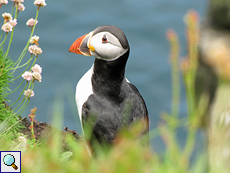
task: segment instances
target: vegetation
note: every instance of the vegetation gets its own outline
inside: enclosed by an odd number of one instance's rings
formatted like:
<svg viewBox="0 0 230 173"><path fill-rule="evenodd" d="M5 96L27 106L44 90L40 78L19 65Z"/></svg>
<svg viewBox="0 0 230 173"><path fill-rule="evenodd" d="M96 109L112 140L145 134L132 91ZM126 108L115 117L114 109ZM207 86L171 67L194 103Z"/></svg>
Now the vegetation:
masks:
<svg viewBox="0 0 230 173"><path fill-rule="evenodd" d="M41 77L40 72L38 75L38 65L34 65L37 59L38 55L42 52L40 48L33 45L29 46L29 44L37 44L39 37L36 41L33 36L32 38L36 24L38 16L38 12L41 5L38 5L36 16L36 19L29 19L27 23L28 26L31 27L31 34L27 43L21 54L16 62L13 62L8 55L13 38L15 26L17 25L17 18L20 11L24 11L25 8L23 4L18 1L14 1L11 13L3 13L2 15L4 22L1 28L0 45L0 66L1 70L0 75L0 120L2 128L2 132L0 136L4 135L8 135L9 131L11 133L13 132L16 136L16 132L23 127L20 123L20 119L19 115L21 115L23 111L28 104L31 98L34 94L33 88L34 86L35 80L41 81ZM24 88L16 101L12 103L8 98L8 96L16 91L22 84L26 84ZM15 81L21 79L21 83L13 90L9 89L9 84ZM25 63L21 65L22 59L26 56L27 48L31 55L30 59ZM14 77L15 70L23 68L23 72L18 76ZM9 1L0 1L0 9L2 5L6 5ZM5 42L10 35L8 46L5 46ZM26 70L32 70L33 72L29 72ZM6 51L4 53L5 47Z"/></svg>
<svg viewBox="0 0 230 173"><path fill-rule="evenodd" d="M179 40L176 33L172 30L167 31L167 37L171 46L170 58L172 66L172 109L171 113L164 113L160 125L151 131L149 135L151 140L159 135L165 143L165 151L162 153L155 152L153 148L142 148L138 140L136 140L136 135L141 128L141 124L136 124L130 132L124 131L117 136L117 141L112 148L106 151L99 147L96 156L91 157L87 149L83 140L77 140L70 134L63 136L59 130L52 129L49 137L44 139L36 140L34 133L34 120L37 109L32 109L30 115L32 139L30 139L26 136L21 135L19 129L21 128L19 115L21 114L33 95L33 89L35 81L41 81L41 76L34 75L35 72L41 74L41 70L40 66L34 69L37 56L41 53L41 49L29 48L29 43L38 45L35 37L31 40L36 24L39 9L45 5L38 4L37 13L33 25L28 24L31 28L31 34L27 44L16 62L12 62L8 55L13 37L14 26L11 31L2 31L0 47L0 146L0 151L6 151L10 150L15 151L19 150L22 151L22 159L21 168L22 172L80 172L100 173L119 172L162 173L189 173L214 172L219 169L212 169L212 165L207 165L207 152L204 150L194 154L197 133L200 127L200 122L208 107L209 100L207 95L202 93L198 100L196 97L195 83L198 64L199 19L198 14L194 11L190 11L186 14L185 18L187 29L188 53L187 58L182 61L181 66L187 96L188 116L185 118L180 118L179 114L180 92L180 59ZM24 89L16 102L11 103L7 96L13 92L9 88L9 83L20 78L25 85ZM57 98L54 103L53 114L58 118L54 119L53 125L60 126L62 118L63 107L62 98ZM187 132L187 137L183 146L179 145L177 131L180 128L185 128ZM19 2L15 1L12 10L11 15L15 14L15 20L19 12ZM28 47L31 57L27 63L21 65L21 60L26 54ZM17 68L24 68L23 74L15 78L12 76ZM9 44L5 53L3 52L5 40L11 34ZM219 170L226 171L223 165ZM63 137L66 145L63 148ZM10 106L6 105L8 101ZM4 24L6 24L6 18Z"/></svg>

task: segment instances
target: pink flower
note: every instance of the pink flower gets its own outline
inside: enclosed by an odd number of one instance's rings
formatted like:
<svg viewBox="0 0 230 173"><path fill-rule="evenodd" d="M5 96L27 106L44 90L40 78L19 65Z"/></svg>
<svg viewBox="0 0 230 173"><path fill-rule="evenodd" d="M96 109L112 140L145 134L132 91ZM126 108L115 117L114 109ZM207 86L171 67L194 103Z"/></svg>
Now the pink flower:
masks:
<svg viewBox="0 0 230 173"><path fill-rule="evenodd" d="M18 3L18 8L17 10L20 11L24 11L25 9L25 8L24 4L20 3ZM15 4L15 8L17 5L17 4Z"/></svg>
<svg viewBox="0 0 230 173"><path fill-rule="evenodd" d="M36 72L33 72L32 74L35 80L39 81L40 83L42 78L42 77L40 73Z"/></svg>
<svg viewBox="0 0 230 173"><path fill-rule="evenodd" d="M47 5L45 2L45 0L36 0L34 1L34 5L35 5L39 7L43 7Z"/></svg>
<svg viewBox="0 0 230 173"><path fill-rule="evenodd" d="M0 0L0 6L3 5L4 5L8 4L8 0Z"/></svg>
<svg viewBox="0 0 230 173"><path fill-rule="evenodd" d="M30 53L35 55L36 56L40 55L42 52L41 48L36 45L33 45L29 46L28 50Z"/></svg>
<svg viewBox="0 0 230 173"><path fill-rule="evenodd" d="M1 28L4 32L8 33L8 32L12 31L13 27L10 23L6 22L8 23L3 24L2 28Z"/></svg>
<svg viewBox="0 0 230 173"><path fill-rule="evenodd" d="M27 71L23 73L22 76L25 80L30 81L33 77L32 72Z"/></svg>
<svg viewBox="0 0 230 173"><path fill-rule="evenodd" d="M39 36L35 36L37 35L33 36L30 40L31 45L32 44L36 44L38 47L38 43L37 43L39 40Z"/></svg>
<svg viewBox="0 0 230 173"><path fill-rule="evenodd" d="M6 13L6 12L2 14L2 16L5 20L5 24L6 22L7 21L12 20L12 17L10 13Z"/></svg>
<svg viewBox="0 0 230 173"><path fill-rule="evenodd" d="M28 20L26 24L27 26L32 27L38 23L39 22L34 19L32 18ZM36 21L36 23L34 22Z"/></svg>
<svg viewBox="0 0 230 173"><path fill-rule="evenodd" d="M27 89L29 90L24 91L24 95L28 98L29 97L33 97L34 95L34 91L31 90L31 89Z"/></svg>
<svg viewBox="0 0 230 173"><path fill-rule="evenodd" d="M42 73L42 67L39 66L41 65L35 64L33 68L32 66L32 71L35 72L36 72L40 74Z"/></svg>
<svg viewBox="0 0 230 173"><path fill-rule="evenodd" d="M12 28L13 27L17 25L17 19L12 19L14 20L11 20L7 23L11 24Z"/></svg>

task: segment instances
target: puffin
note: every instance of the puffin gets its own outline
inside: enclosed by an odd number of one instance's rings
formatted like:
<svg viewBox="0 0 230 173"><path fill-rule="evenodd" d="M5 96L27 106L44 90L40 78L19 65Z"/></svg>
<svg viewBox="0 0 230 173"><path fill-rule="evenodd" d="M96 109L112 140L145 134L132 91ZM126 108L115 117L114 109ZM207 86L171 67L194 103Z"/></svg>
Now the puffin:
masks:
<svg viewBox="0 0 230 173"><path fill-rule="evenodd" d="M91 32L78 38L71 46L68 51L86 56L94 56L95 58L93 65L83 76L79 81L76 87L76 93L75 97L79 116L84 135L87 127L90 127L89 137L87 145L91 147L90 151L94 150L94 143L100 146L104 144L110 146L116 142L116 137L121 129L125 129L129 130L133 123L139 121L143 122L143 128L141 131L141 136L148 136L149 126L149 121L147 108L143 98L136 87L125 78L125 68L129 56L130 48L126 37L123 31L118 27L110 25L104 25L98 27ZM144 145L148 145L148 137L144 139L147 139Z"/></svg>

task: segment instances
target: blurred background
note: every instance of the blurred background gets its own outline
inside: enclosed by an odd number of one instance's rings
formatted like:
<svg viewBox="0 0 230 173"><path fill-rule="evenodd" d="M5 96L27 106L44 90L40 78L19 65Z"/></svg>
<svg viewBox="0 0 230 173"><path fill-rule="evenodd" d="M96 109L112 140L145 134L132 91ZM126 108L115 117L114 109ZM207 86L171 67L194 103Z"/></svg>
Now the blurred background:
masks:
<svg viewBox="0 0 230 173"><path fill-rule="evenodd" d="M82 1L78 0L57 0L53 1L46 1L47 7L40 8L38 22L34 34L40 37L39 44L43 51L38 57L37 63L43 68L42 77L42 83L36 82L34 89L35 95L31 100L24 112L22 116L27 117L33 107L37 106L36 120L51 123L53 103L58 94L64 98L64 116L63 127L67 126L70 130L75 130L80 134L82 133L75 103L75 90L76 84L93 63L95 57L87 57L80 55L69 53L68 50L72 43L79 37L90 32L100 25L115 25L121 28L126 35L130 45L131 51L126 70L126 76L132 83L136 85L146 102L149 113L150 123L150 130L154 129L160 123L160 117L162 112L170 112L171 106L171 68L169 60L169 44L166 38L166 31L170 28L174 29L179 35L181 46L181 57L186 56L186 40L185 25L183 19L184 16L189 9L194 9L199 13L201 21L204 19L207 8L207 1L203 0L147 0L143 1L139 0L118 0L114 1L100 0L96 1L92 0L86 0ZM15 29L14 37L9 56L16 61L26 44L31 30L26 25L27 20L31 18L35 18L37 7L33 5L33 1L24 1L25 11L19 13L18 20L18 24ZM184 84L181 79L181 103L180 116L187 116ZM158 138L150 140L152 145L156 151L162 151L163 142ZM178 133L179 142L183 143L186 133L183 128L179 128ZM7 12L11 12L12 2L0 8L1 13ZM10 100L15 101L18 97L22 89L20 89L10 96ZM11 85L12 90L21 82L20 78ZM31 56L28 52L24 59L25 63ZM15 76L19 75L23 71L17 70ZM201 135L197 137L201 140L203 139ZM197 148L202 145L200 141ZM0 22L4 22L1 17Z"/></svg>

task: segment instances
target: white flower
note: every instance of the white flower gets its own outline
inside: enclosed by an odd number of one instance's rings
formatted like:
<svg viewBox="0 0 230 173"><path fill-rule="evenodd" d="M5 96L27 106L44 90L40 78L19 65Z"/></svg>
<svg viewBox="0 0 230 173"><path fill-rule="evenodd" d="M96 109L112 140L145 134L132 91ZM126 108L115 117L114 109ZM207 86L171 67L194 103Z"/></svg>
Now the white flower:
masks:
<svg viewBox="0 0 230 173"><path fill-rule="evenodd" d="M225 112L221 114L220 119L221 120L219 120L221 125L224 126L222 125L227 126L229 126L230 124L230 112Z"/></svg>
<svg viewBox="0 0 230 173"><path fill-rule="evenodd" d="M45 2L45 0L35 0L34 3L34 5L41 7L43 7L47 5Z"/></svg>
<svg viewBox="0 0 230 173"><path fill-rule="evenodd" d="M35 72L36 72L40 74L42 73L42 67L39 66L41 65L35 64L33 68L32 66L32 71Z"/></svg>
<svg viewBox="0 0 230 173"><path fill-rule="evenodd" d="M32 18L28 20L26 24L27 26L32 27L35 25L35 19ZM36 21L36 25L38 22L39 21Z"/></svg>
<svg viewBox="0 0 230 173"><path fill-rule="evenodd" d="M33 72L32 74L35 80L39 81L40 83L42 78L42 77L40 73L36 72Z"/></svg>
<svg viewBox="0 0 230 173"><path fill-rule="evenodd" d="M6 21L12 20L12 17L10 13L6 13L6 12L2 14L2 16L5 20Z"/></svg>
<svg viewBox="0 0 230 173"><path fill-rule="evenodd" d="M18 140L19 145L18 146L19 148L23 148L27 146L27 139L23 136L19 136L17 140Z"/></svg>
<svg viewBox="0 0 230 173"><path fill-rule="evenodd" d="M39 45L38 44L37 42L39 41L39 36L35 36L37 35L33 36L30 40L30 43L33 44Z"/></svg>
<svg viewBox="0 0 230 173"><path fill-rule="evenodd" d="M17 19L13 19L12 21L11 19L8 23L12 25L12 27L16 26L17 24Z"/></svg>
<svg viewBox="0 0 230 173"><path fill-rule="evenodd" d="M19 142L23 142L25 145L27 143L27 139L23 136L19 136L18 139Z"/></svg>
<svg viewBox="0 0 230 173"><path fill-rule="evenodd" d="M24 1L24 0L10 0L17 3L25 2Z"/></svg>
<svg viewBox="0 0 230 173"><path fill-rule="evenodd" d="M34 91L31 90L31 89L27 89L29 90L24 91L24 95L28 98L29 97L33 97L34 95Z"/></svg>
<svg viewBox="0 0 230 173"><path fill-rule="evenodd" d="M30 53L35 55L36 56L41 54L42 52L41 48L36 45L33 45L29 46L28 50Z"/></svg>
<svg viewBox="0 0 230 173"><path fill-rule="evenodd" d="M24 4L20 3L18 3L18 8L17 10L20 11L24 11L25 9L25 8ZM15 8L17 5L17 4L15 4Z"/></svg>
<svg viewBox="0 0 230 173"><path fill-rule="evenodd" d="M8 4L8 0L0 0L0 6L3 4L4 5Z"/></svg>
<svg viewBox="0 0 230 173"><path fill-rule="evenodd" d="M33 77L32 72L27 71L23 73L22 76L25 80L30 81Z"/></svg>
<svg viewBox="0 0 230 173"><path fill-rule="evenodd" d="M12 31L13 27L10 23L6 22L8 23L3 24L2 28L1 28L3 31L8 33L8 32Z"/></svg>

